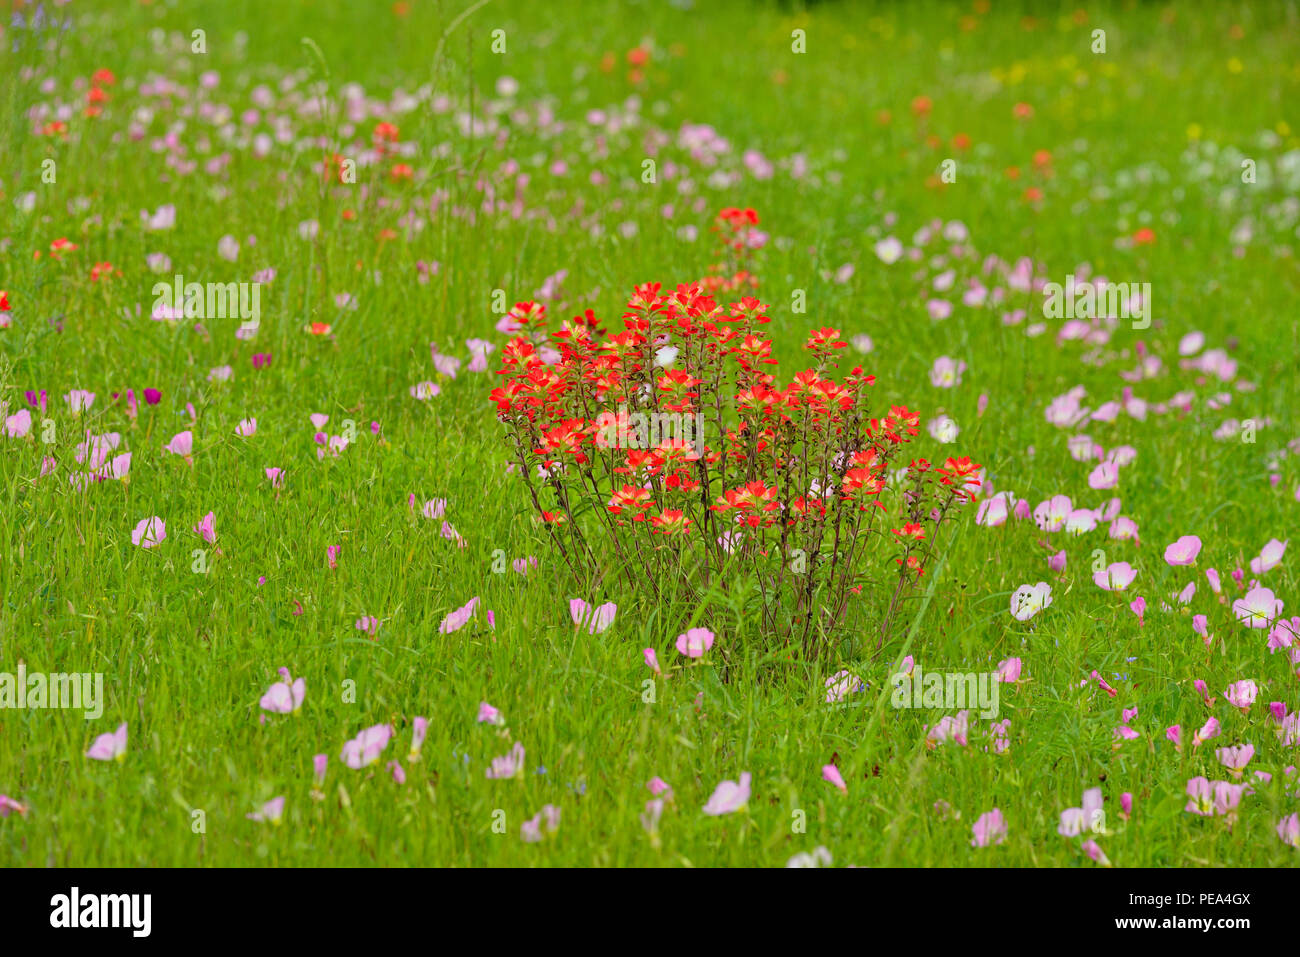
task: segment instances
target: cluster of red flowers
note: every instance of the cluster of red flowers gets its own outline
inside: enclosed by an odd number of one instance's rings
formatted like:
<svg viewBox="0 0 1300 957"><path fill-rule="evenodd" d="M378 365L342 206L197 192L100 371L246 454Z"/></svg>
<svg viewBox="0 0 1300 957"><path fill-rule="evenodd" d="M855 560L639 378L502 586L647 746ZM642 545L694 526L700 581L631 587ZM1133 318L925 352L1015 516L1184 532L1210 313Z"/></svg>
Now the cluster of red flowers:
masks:
<svg viewBox="0 0 1300 957"><path fill-rule="evenodd" d="M490 396L514 443L515 464L554 543L577 574L610 560L628 575L697 588L738 582L737 568L757 574L770 626L813 642L839 619L849 589L858 594L874 563L896 555L900 591L922 575L933 532L952 506L970 502L979 488L979 465L951 457L939 469L914 459L899 482L900 450L919 434L920 414L901 405L873 417L868 396L875 379L856 366L841 381L833 376L843 343L838 329L815 329L803 344L813 362L783 386L771 371L773 341L760 333L769 320L766 305L750 296L722 306L697 282L665 291L658 282L635 287L617 331L608 331L590 310L554 327L542 303L519 302L508 315L517 334L502 350L501 383ZM894 510L903 523L891 533L875 527L877 514ZM599 558L595 538L604 534L611 550ZM756 222L729 209L721 219Z"/></svg>
<svg viewBox="0 0 1300 957"><path fill-rule="evenodd" d="M759 282L749 269L748 263L751 253L762 246L766 237L758 229L759 217L754 209L727 207L719 212L712 229L720 245L723 261L709 266L708 273L699 283L707 293L732 292L747 288L756 288Z"/></svg>

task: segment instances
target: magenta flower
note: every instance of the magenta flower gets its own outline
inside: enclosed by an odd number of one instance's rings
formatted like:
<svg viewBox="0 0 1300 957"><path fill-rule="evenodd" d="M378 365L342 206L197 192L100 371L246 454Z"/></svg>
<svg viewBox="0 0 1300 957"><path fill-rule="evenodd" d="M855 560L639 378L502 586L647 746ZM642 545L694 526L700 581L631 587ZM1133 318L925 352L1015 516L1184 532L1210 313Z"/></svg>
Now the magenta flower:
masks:
<svg viewBox="0 0 1300 957"><path fill-rule="evenodd" d="M79 414L84 411L89 411L95 400L95 393L89 392L85 390L74 389L63 397L71 412L75 414Z"/></svg>
<svg viewBox="0 0 1300 957"><path fill-rule="evenodd" d="M216 539L215 526L214 528L215 516L211 511L194 527L194 531L200 535L204 540L210 544L215 543Z"/></svg>
<svg viewBox="0 0 1300 957"><path fill-rule="evenodd" d="M242 438L248 438L253 436L257 430L257 419L250 417L239 422L235 431L236 435Z"/></svg>
<svg viewBox="0 0 1300 957"><path fill-rule="evenodd" d="M284 470L278 467L266 467L265 473L273 488L281 490L284 486Z"/></svg>
<svg viewBox="0 0 1300 957"><path fill-rule="evenodd" d="M95 474L97 478L107 478L115 480L120 480L128 477L133 453L125 452L112 458L105 469Z"/></svg>
<svg viewBox="0 0 1300 957"><path fill-rule="evenodd" d="M834 764L827 764L822 769L822 776L824 780L832 784L843 793L847 794L847 787L840 771Z"/></svg>
<svg viewBox="0 0 1300 957"><path fill-rule="evenodd" d="M1246 791L1242 785L1236 785L1226 781L1216 781L1213 785L1214 813L1223 816L1233 815Z"/></svg>
<svg viewBox="0 0 1300 957"><path fill-rule="evenodd" d="M1214 702L1208 691L1207 683L1201 679L1197 679L1192 683L1204 702L1207 708L1213 707Z"/></svg>
<svg viewBox="0 0 1300 957"><path fill-rule="evenodd" d="M1065 526L1065 532L1075 536L1079 536L1091 531L1096 527L1098 520L1097 512L1091 509L1079 508L1072 511L1068 517Z"/></svg>
<svg viewBox="0 0 1300 957"><path fill-rule="evenodd" d="M1273 622L1282 615L1283 602L1275 596L1273 591L1265 587L1257 585L1245 594L1245 596L1234 601L1233 606L1234 615L1240 623L1251 629L1261 629L1270 627Z"/></svg>
<svg viewBox="0 0 1300 957"><path fill-rule="evenodd" d="M282 816L286 797L278 796L265 803L258 811L246 814L246 818L257 822L279 824Z"/></svg>
<svg viewBox="0 0 1300 957"><path fill-rule="evenodd" d="M712 648L715 640L714 634L709 629L697 627L690 629L676 638L676 648L681 654L691 658L699 658Z"/></svg>
<svg viewBox="0 0 1300 957"><path fill-rule="evenodd" d="M661 674L660 666L657 658L657 654L654 648L648 647L643 650L643 656L646 666L651 669L654 674Z"/></svg>
<svg viewBox="0 0 1300 957"><path fill-rule="evenodd" d="M4 421L4 433L11 438L22 438L27 436L30 432L32 424L32 415L27 409L21 409L16 413L6 417Z"/></svg>
<svg viewBox="0 0 1300 957"><path fill-rule="evenodd" d="M1093 579L1097 586L1108 591L1121 591L1127 588L1132 582L1136 576L1136 572L1128 562L1117 562L1109 565L1104 569L1095 573Z"/></svg>
<svg viewBox="0 0 1300 957"><path fill-rule="evenodd" d="M1118 484L1119 472L1119 466L1112 461L1104 461L1091 471L1088 477L1088 485L1095 490L1106 490L1114 488Z"/></svg>
<svg viewBox="0 0 1300 957"><path fill-rule="evenodd" d="M327 560L329 569L336 569L338 566L338 557L342 546L335 545L331 545L327 547Z"/></svg>
<svg viewBox="0 0 1300 957"><path fill-rule="evenodd" d="M432 360L436 370L441 374L454 380L461 364L461 360L454 357L439 353L435 345L431 345Z"/></svg>
<svg viewBox="0 0 1300 957"><path fill-rule="evenodd" d="M1300 848L1300 814L1294 813L1282 818L1277 824L1276 831L1280 840L1284 843L1294 848Z"/></svg>
<svg viewBox="0 0 1300 957"><path fill-rule="evenodd" d="M1103 833L1105 828L1105 815L1103 809L1103 796L1100 788L1090 788L1083 793L1081 807L1068 809L1061 812L1058 827L1058 834L1067 837L1076 837L1087 831L1094 833Z"/></svg>
<svg viewBox="0 0 1300 957"><path fill-rule="evenodd" d="M27 813L28 808L24 805L4 794L0 793L0 818L8 817L11 812L23 815Z"/></svg>
<svg viewBox="0 0 1300 957"><path fill-rule="evenodd" d="M646 802L644 812L639 816L644 830L652 836L652 841L657 839L658 825L662 815L665 804L664 799L653 798Z"/></svg>
<svg viewBox="0 0 1300 957"><path fill-rule="evenodd" d="M930 371L929 376L932 385L939 388L952 388L961 384L962 376L967 366L963 360L955 360L947 356L940 356L935 361Z"/></svg>
<svg viewBox="0 0 1300 957"><path fill-rule="evenodd" d="M1215 753L1218 761L1236 777L1240 776L1243 770L1253 757L1255 752L1254 746L1249 743L1243 746L1231 746L1217 749Z"/></svg>
<svg viewBox="0 0 1300 957"><path fill-rule="evenodd" d="M1267 645L1271 653L1275 653L1279 650L1293 647L1300 636L1300 616L1294 616L1289 621L1279 620L1273 629L1269 632Z"/></svg>
<svg viewBox="0 0 1300 957"><path fill-rule="evenodd" d="M1022 659L1017 656L1004 660L999 663L995 671L995 680L1002 683L1015 683L1019 681L1022 671Z"/></svg>
<svg viewBox="0 0 1300 957"><path fill-rule="evenodd" d="M376 634L380 626L380 620L373 616L362 616L355 621L355 628L372 637Z"/></svg>
<svg viewBox="0 0 1300 957"><path fill-rule="evenodd" d="M1139 528L1136 522L1126 516L1119 516L1112 522L1108 530L1108 536L1112 539L1123 541L1132 540L1140 543Z"/></svg>
<svg viewBox="0 0 1300 957"><path fill-rule="evenodd" d="M532 818L524 822L521 826L521 839L526 843L535 843L543 840L543 826L546 832L552 833L558 830L561 814L560 809L551 804L547 804Z"/></svg>
<svg viewBox="0 0 1300 957"><path fill-rule="evenodd" d="M163 450L188 459L192 455L193 447L193 435L189 429L176 434L164 447Z"/></svg>
<svg viewBox="0 0 1300 957"><path fill-rule="evenodd" d="M408 754L408 761L415 762L419 760L429 725L427 718L417 716L413 720L412 742Z"/></svg>
<svg viewBox="0 0 1300 957"><path fill-rule="evenodd" d="M1081 845L1081 850L1091 859L1102 866L1109 867L1111 863L1100 846L1094 839L1087 839Z"/></svg>
<svg viewBox="0 0 1300 957"><path fill-rule="evenodd" d="M1208 779L1203 776L1199 776L1188 780L1186 787L1186 792L1189 798L1184 810L1189 813L1205 816L1212 816L1214 812L1214 798L1213 789Z"/></svg>
<svg viewBox="0 0 1300 957"><path fill-rule="evenodd" d="M969 710L960 710L955 716L944 716L932 727L928 729L926 736L926 748L934 748L951 741L962 747L968 746L969 718Z"/></svg>
<svg viewBox="0 0 1300 957"><path fill-rule="evenodd" d="M1192 564L1198 555L1202 547L1202 541L1196 535L1187 535L1181 537L1167 547L1164 553L1164 557L1167 563L1172 566L1184 566Z"/></svg>
<svg viewBox="0 0 1300 957"><path fill-rule="evenodd" d="M796 853L787 862L785 867L789 869L810 869L827 868L832 866L833 858L830 851L825 846L817 846L813 851Z"/></svg>
<svg viewBox="0 0 1300 957"><path fill-rule="evenodd" d="M1254 680L1246 679L1231 684L1224 693L1224 697L1235 707L1239 708L1245 713L1255 701L1258 693L1258 688Z"/></svg>
<svg viewBox="0 0 1300 957"><path fill-rule="evenodd" d="M1092 670L1090 677L1098 684L1098 686L1104 691L1112 697L1116 697L1118 692L1111 686L1105 680L1096 670Z"/></svg>
<svg viewBox="0 0 1300 957"><path fill-rule="evenodd" d="M825 704L841 702L849 694L861 691L863 687L862 681L847 670L842 670L825 679Z"/></svg>
<svg viewBox="0 0 1300 957"><path fill-rule="evenodd" d="M349 768L358 769L375 763L386 748L393 733L392 725L378 724L364 730L342 747L341 758Z"/></svg>
<svg viewBox="0 0 1300 957"><path fill-rule="evenodd" d="M750 797L751 773L745 772L740 775L739 781L724 780L720 782L704 808L704 813L714 816L735 812L745 807Z"/></svg>
<svg viewBox="0 0 1300 957"><path fill-rule="evenodd" d="M259 705L262 709L273 713L286 714L298 711L301 707L305 698L305 680L301 677L293 679L288 669L281 666L279 673L283 680L270 686L259 701Z"/></svg>
<svg viewBox="0 0 1300 957"><path fill-rule="evenodd" d="M1260 575L1270 570L1279 564L1285 552L1289 540L1281 541L1274 538L1265 545L1258 556L1250 561L1250 569L1253 574Z"/></svg>
<svg viewBox="0 0 1300 957"><path fill-rule="evenodd" d="M485 723L495 725L504 725L504 720L499 710L493 706L486 702L481 702L478 709L476 720L479 723Z"/></svg>
<svg viewBox="0 0 1300 957"><path fill-rule="evenodd" d="M1193 736L1193 746L1197 747L1205 741L1217 737L1221 732L1221 728L1220 723L1217 718L1211 717L1204 724Z"/></svg>
<svg viewBox="0 0 1300 957"><path fill-rule="evenodd" d="M989 527L1000 527L1006 523L1008 516L1007 493L999 492L981 502L978 507L975 521L977 525L981 525Z"/></svg>
<svg viewBox="0 0 1300 957"><path fill-rule="evenodd" d="M612 602L593 607L587 602L578 598L572 598L569 604L570 614L575 625L581 627L585 624L589 633L594 635L605 631L614 621L618 607Z"/></svg>
<svg viewBox="0 0 1300 957"><path fill-rule="evenodd" d="M131 535L133 545L147 549L155 547L166 539L166 529L165 522L156 515L142 520L137 524Z"/></svg>
<svg viewBox="0 0 1300 957"><path fill-rule="evenodd" d="M670 785L660 777L656 776L647 782L646 786L656 798L661 796L672 797L672 789Z"/></svg>
<svg viewBox="0 0 1300 957"><path fill-rule="evenodd" d="M1141 737L1140 732L1126 725L1122 725L1115 728L1112 733L1114 743L1114 747L1118 749L1122 745L1123 741L1130 740L1135 740Z"/></svg>
<svg viewBox="0 0 1300 957"><path fill-rule="evenodd" d="M446 615L440 624L438 629L440 634L450 634L462 628L474 614L480 600L478 596L474 596L462 607L453 611Z"/></svg>
<svg viewBox="0 0 1300 957"><path fill-rule="evenodd" d="M445 539L456 542L459 547L463 548L467 547L467 542L454 527L448 522L444 520L441 527L441 536Z"/></svg>
<svg viewBox="0 0 1300 957"><path fill-rule="evenodd" d="M115 760L124 761L127 750L127 723L122 723L115 732L102 734L96 738L87 752L86 757L96 760L105 761Z"/></svg>
<svg viewBox="0 0 1300 957"><path fill-rule="evenodd" d="M1000 722L994 722L989 729L989 734L992 739L993 754L1003 754L1008 752L1011 745L1009 734L1011 720L1007 718Z"/></svg>
<svg viewBox="0 0 1300 957"><path fill-rule="evenodd" d="M1140 626L1144 625L1144 616L1147 604L1143 597L1139 596L1130 603L1130 608L1138 618Z"/></svg>
<svg viewBox="0 0 1300 957"><path fill-rule="evenodd" d="M509 779L524 774L525 750L521 742L516 742L509 753L492 759L491 765L486 771L485 776L490 779Z"/></svg>
<svg viewBox="0 0 1300 957"><path fill-rule="evenodd" d="M973 837L970 844L975 847L984 847L1003 843L1007 837L1008 829L1005 819L1000 809L995 807L991 810L983 814L977 819L972 828Z"/></svg>
<svg viewBox="0 0 1300 957"><path fill-rule="evenodd" d="M488 355L496 349L495 345L486 340L475 338L465 341L471 355L471 359L468 368L472 372L481 372L488 370Z"/></svg>

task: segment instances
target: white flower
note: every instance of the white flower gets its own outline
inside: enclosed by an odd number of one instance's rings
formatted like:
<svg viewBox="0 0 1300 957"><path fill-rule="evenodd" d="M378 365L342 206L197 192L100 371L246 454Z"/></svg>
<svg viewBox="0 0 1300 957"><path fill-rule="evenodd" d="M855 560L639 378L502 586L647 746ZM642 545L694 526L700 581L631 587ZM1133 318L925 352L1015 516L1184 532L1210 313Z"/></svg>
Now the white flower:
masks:
<svg viewBox="0 0 1300 957"><path fill-rule="evenodd" d="M895 263L903 254L903 245L899 240L893 237L888 237L877 242L874 247L874 251L880 260L888 265Z"/></svg>
<svg viewBox="0 0 1300 957"><path fill-rule="evenodd" d="M941 414L930 420L928 427L929 434L938 442L947 444L956 440L960 431L955 421L945 414Z"/></svg>
<svg viewBox="0 0 1300 957"><path fill-rule="evenodd" d="M1011 595L1010 606L1011 615L1019 621L1027 621L1052 604L1051 586L1045 582L1040 582L1035 585L1023 584Z"/></svg>

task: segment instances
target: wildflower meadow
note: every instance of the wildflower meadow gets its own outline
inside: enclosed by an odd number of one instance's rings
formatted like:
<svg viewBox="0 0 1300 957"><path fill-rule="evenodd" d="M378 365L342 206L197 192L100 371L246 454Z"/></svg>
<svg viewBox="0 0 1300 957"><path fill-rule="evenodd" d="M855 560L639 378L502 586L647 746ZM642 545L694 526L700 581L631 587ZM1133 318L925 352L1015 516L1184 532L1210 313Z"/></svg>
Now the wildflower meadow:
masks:
<svg viewBox="0 0 1300 957"><path fill-rule="evenodd" d="M0 31L0 859L4 867L1295 867L1300 859L1300 390L1300 18L1293 3L707 2L8 0Z"/></svg>

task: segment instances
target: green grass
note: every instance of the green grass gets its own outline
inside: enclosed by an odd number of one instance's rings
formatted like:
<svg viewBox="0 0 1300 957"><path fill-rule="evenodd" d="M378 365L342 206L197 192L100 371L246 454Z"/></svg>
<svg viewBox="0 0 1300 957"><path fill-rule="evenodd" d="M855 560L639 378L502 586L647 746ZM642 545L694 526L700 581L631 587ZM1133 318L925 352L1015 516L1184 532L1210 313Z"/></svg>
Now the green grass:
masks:
<svg viewBox="0 0 1300 957"><path fill-rule="evenodd" d="M487 3L444 34L466 5L412 0L404 17L379 4L221 1L173 4L77 3L51 12L75 20L49 49L7 25L0 50L0 278L14 322L0 333L0 400L15 414L27 389L48 389L54 441L0 437L0 671L102 672L107 700L100 720L60 710L0 710L0 790L29 808L0 822L2 865L778 865L821 844L838 864L1094 866L1055 826L1087 787L1104 789L1109 834L1097 840L1116 866L1292 865L1274 826L1300 804L1282 773L1300 754L1274 737L1267 702L1300 708L1295 668L1232 618L1230 572L1297 527L1300 446L1296 446L1298 25L1284 5L1090 5L1081 24L1070 5L1026 25L1021 6L816 4L805 11L759 3ZM1090 508L1118 495L1142 543L1051 535L1070 563L1058 581L1032 521L983 529L967 514L880 658L854 633L825 661L795 661L757 629L742 596L697 607L572 581L534 522L487 395L495 375L437 375L428 346L465 358L470 337L502 345L492 293L523 301L561 269L568 308L616 320L634 283L695 281L714 260L707 226L727 205L755 207L772 239L754 260L783 376L794 374L809 327L870 335L877 399L953 416L963 431L950 448L921 433L916 455L968 454L1032 506L1059 492ZM1152 283L1155 322L1143 332L1120 325L1092 363L1088 347L1001 323L1004 310L1039 307L1030 296L931 322L907 262L883 266L871 247L937 220L965 222L976 257L1034 258L1056 282L1085 262L1115 280ZM1019 655L1029 680L1002 694L1010 752L986 753L988 721L974 721L969 747L925 748L925 729L943 713L890 708L888 672L905 647L927 670L984 671ZM185 102L227 104L236 128L256 86L291 77L386 100L398 89L416 100L384 117L283 115L292 139L260 158ZM270 266L257 341L237 342L234 321L150 322L154 281L239 282ZM1183 812L1189 777L1228 778L1213 749L1248 740L1273 781L1243 799L1236 825ZM1051 398L1083 384L1094 407L1130 386L1152 404L1192 389L1193 411L1058 430L1043 417ZM416 178L398 183L362 166L355 187L321 188L320 149L355 155L381 117L398 124ZM519 82L514 107L550 106L564 130L511 123L504 142L459 128L435 97L482 116L502 75ZM129 482L68 483L83 432L117 432L133 455ZM1114 492L1091 491L1065 440L1083 430L1108 449L1127 444L1139 453ZM1232 355L1251 392L1179 368L1176 346L1193 329ZM258 701L283 665L307 680L303 709L259 723ZM398 731L379 763L361 771L341 766L339 749L362 729L389 721ZM1176 753L1163 729L1206 721L1193 679L1219 697L1220 739ZM358 439L336 460L317 461L310 413L355 421ZM514 199L513 159L528 176L523 214L448 215L481 204L480 177ZM734 636L701 664L684 669L672 642L692 622ZM718 781L753 773L748 812L715 818L701 812ZM573 629L568 598L616 601L617 622L597 637ZM1010 593L1040 579L1052 582L1055 604L1026 624L1007 613ZM705 168L678 141L684 123L710 124L731 148ZM1090 581L1095 548L1139 570L1127 593L1105 593ZM35 135L27 111L65 96L73 105L67 138ZM75 82L105 67L117 77L103 115L87 120ZM130 750L120 765L85 758L92 739L128 722ZM476 594L497 621L441 636L438 623ZM654 842L639 823L655 775L675 789ZM971 848L971 824L996 805L1010 825L1003 846ZM550 802L563 811L559 830L538 845L521 841L520 825ZM871 684L838 706L824 704L824 678L845 667ZM483 770L519 740L528 751L521 780L487 780ZM406 504L444 497L463 550ZM182 176L149 146L172 128L198 168ZM1194 569L1167 567L1163 548L1186 533L1206 542ZM1294 554L1260 579L1297 612ZM926 373L940 354L969 364L957 389L934 389ZM168 540L152 551L132 546L131 529L151 514L166 519ZM163 395L131 421L109 394L149 387ZM1248 716L1221 700L1224 687L1244 677L1261 685ZM1139 341L1165 362L1157 377L1127 384ZM644 702L645 646L675 672ZM527 577L492 573L495 551L541 561ZM628 122L597 144L587 111L619 112ZM1212 436L1229 417L1259 424L1255 443ZM277 794L288 799L279 828L244 818ZM175 204L176 229L146 233L139 214ZM1159 604L1194 578L1200 589L1189 610L1162 611ZM191 92L185 99L141 96L154 73ZM194 431L193 465L160 449L184 428ZM431 720L421 761L406 759L414 716ZM90 413L73 417L61 396L76 387L98 394ZM755 179L740 159L751 148L778 165L772 179ZM1113 749L1111 733L1132 706L1141 738ZM630 82L625 56L637 44L652 49L642 82ZM500 708L510 732L474 721L480 700ZM320 801L313 798L313 754L331 757ZM820 778L834 754L849 786L845 796ZM189 530L210 510L219 536L214 548ZM1215 602L1201 571L1218 568L1230 603ZM80 246L57 262L42 254L58 236ZM1192 632L1191 613L1210 616L1211 649ZM1077 687L1095 668L1120 694ZM443 393L423 404L408 389L429 378ZM375 641L353 627L362 614L383 620ZM888 595L865 595L860 618L871 622ZM424 228L407 235L401 217L419 202ZM932 182L947 157L958 159L956 183ZM689 171L690 193L663 172L670 160ZM134 110L148 103L142 140L128 136ZM240 240L235 264L216 253L225 234ZM1142 628L1126 604L1139 593L1150 605ZM1052 153L1052 177L1033 172L1036 150ZM1242 183L1242 157L1273 174ZM1116 246L1149 225L1155 245ZM911 112L918 95L934 103L923 126ZM144 260L156 251L173 265L156 277ZM214 91L195 93L202 70L220 74ZM189 54L194 29L206 30L206 55ZM175 38L174 52L155 50L150 30ZM285 488L272 490L264 468L285 468ZM254 438L233 434L245 416L259 420ZM416 261L440 264L427 283L417 281ZM1090 52L1095 28L1107 30L1107 53ZM1117 813L1122 792L1135 796L1131 821ZM807 53L791 53L793 30L806 30ZM384 768L395 757L408 775L400 786ZM321 223L317 241L299 237L303 220ZM807 314L790 310L795 289L807 292ZM655 157L660 176L643 183L643 160ZM120 274L91 283L99 261Z"/></svg>

